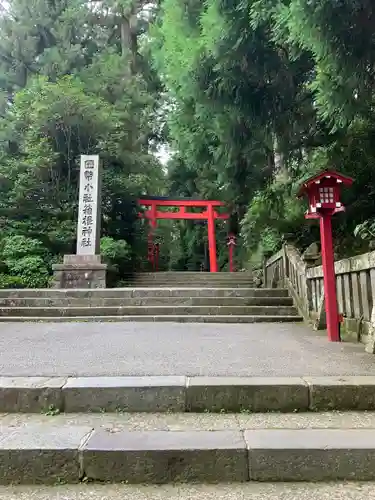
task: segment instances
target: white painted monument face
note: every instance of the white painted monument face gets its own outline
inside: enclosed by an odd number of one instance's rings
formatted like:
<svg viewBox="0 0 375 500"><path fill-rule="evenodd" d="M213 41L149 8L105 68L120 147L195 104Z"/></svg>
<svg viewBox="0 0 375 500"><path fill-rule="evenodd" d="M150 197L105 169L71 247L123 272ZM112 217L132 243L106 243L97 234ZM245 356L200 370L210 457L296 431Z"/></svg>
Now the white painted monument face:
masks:
<svg viewBox="0 0 375 500"><path fill-rule="evenodd" d="M77 255L94 255L100 253L101 196L101 175L99 157L98 155L81 155L80 175L79 196L78 227L77 230Z"/></svg>

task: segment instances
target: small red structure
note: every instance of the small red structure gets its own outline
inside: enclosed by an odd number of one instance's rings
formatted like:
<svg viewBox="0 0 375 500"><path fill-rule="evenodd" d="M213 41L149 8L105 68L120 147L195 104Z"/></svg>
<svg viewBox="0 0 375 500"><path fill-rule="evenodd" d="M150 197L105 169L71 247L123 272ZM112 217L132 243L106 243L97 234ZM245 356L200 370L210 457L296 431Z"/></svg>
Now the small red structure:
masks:
<svg viewBox="0 0 375 500"><path fill-rule="evenodd" d="M236 239L235 235L231 233L228 237L228 241L227 243L229 251L229 270L230 272L234 272L235 271L234 262L234 249L236 245Z"/></svg>
<svg viewBox="0 0 375 500"><path fill-rule="evenodd" d="M322 255L323 273L326 313L328 337L330 341L340 341L339 326L340 319L338 312L336 290L336 282L334 264L334 257L332 235L332 227L331 220L333 215L337 213L345 210L345 208L340 200L340 191L343 186L348 187L352 185L353 179L334 171L327 170L306 180L301 187L298 193L298 197L307 196L309 205L305 218L310 219L320 219L320 225L321 247Z"/></svg>
<svg viewBox="0 0 375 500"><path fill-rule="evenodd" d="M153 250L153 233L157 225L157 219L168 219L175 220L179 219L198 220L207 220L210 266L210 272L218 272L216 247L215 224L215 220L227 220L230 216L225 213L218 213L216 208L226 206L223 202L213 200L209 201L201 200L185 200L171 199L164 197L147 197L138 200L139 205L147 208L145 212L139 213L139 217L148 219L150 223L150 230L148 238L149 259L155 270L155 253ZM171 212L159 210L162 207L168 207L177 208L177 211ZM190 208L201 208L202 212L192 212L188 210Z"/></svg>

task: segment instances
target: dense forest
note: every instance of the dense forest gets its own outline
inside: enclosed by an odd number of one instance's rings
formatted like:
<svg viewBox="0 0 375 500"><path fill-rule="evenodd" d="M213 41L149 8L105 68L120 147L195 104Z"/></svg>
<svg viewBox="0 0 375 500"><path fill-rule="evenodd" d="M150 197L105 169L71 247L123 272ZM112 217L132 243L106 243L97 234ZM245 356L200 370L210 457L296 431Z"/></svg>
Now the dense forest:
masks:
<svg viewBox="0 0 375 500"><path fill-rule="evenodd" d="M205 0L9 0L0 6L0 286L48 287L52 265L75 250L80 154L99 154L103 162L102 227L101 254L111 267L111 284L120 284L129 271L147 269L147 226L137 218L137 198L141 195L152 195L219 199L227 203L232 219L218 223L218 248L220 269L228 269L226 240L229 230L238 235L237 268L259 265L266 255L279 249L284 240L303 248L319 238L316 224L304 221L305 204L295 197L301 181L324 168L334 168L356 179L352 189L345 194L346 213L337 217L334 228L338 255L350 255L371 249L375 235L375 6L373 0ZM198 270L207 267L207 227L192 221L162 221L157 228L161 269Z"/></svg>

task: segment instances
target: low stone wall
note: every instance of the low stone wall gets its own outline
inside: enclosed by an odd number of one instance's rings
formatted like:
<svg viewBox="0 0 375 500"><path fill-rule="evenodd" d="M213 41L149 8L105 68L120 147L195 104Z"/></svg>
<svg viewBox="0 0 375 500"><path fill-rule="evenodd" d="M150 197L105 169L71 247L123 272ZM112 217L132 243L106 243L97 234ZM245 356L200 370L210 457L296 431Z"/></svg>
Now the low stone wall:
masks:
<svg viewBox="0 0 375 500"><path fill-rule="evenodd" d="M361 342L366 345L366 351L375 353L375 251L335 262L336 283L338 306L339 311L343 319L341 326L341 339ZM323 271L322 266L309 267L303 259L297 249L290 245L285 245L281 250L267 261L264 266L264 286L272 288L282 286L286 286L291 293L300 312L307 321L311 322L316 329L322 329L326 327L325 321L324 302Z"/></svg>

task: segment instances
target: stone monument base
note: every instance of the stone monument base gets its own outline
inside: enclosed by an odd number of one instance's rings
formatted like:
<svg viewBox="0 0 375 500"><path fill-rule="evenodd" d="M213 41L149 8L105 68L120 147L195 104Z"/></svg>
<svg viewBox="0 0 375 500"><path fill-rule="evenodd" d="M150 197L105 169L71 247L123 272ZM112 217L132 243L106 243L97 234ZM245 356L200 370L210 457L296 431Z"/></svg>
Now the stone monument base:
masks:
<svg viewBox="0 0 375 500"><path fill-rule="evenodd" d="M52 266L54 274L53 278L52 288L106 288L106 275L107 265L102 263L100 255L65 255L64 260L62 264L56 264Z"/></svg>

